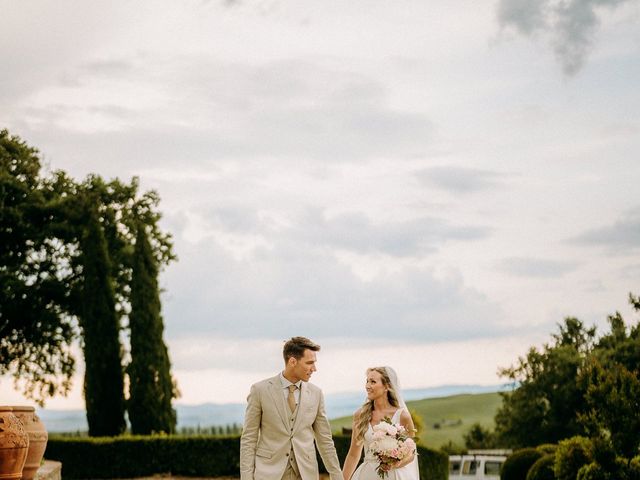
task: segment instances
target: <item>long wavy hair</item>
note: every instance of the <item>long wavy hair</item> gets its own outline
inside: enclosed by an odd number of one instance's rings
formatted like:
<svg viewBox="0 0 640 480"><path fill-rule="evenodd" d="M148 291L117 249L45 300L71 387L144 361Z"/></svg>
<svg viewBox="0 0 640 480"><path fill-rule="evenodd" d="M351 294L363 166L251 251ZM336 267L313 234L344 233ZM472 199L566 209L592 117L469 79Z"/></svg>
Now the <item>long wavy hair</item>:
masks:
<svg viewBox="0 0 640 480"><path fill-rule="evenodd" d="M352 434L356 436L356 440L358 444L362 444L364 441L364 436L367 430L372 417L372 413L374 409L374 402L370 400L367 400L360 409L360 413L355 423L355 430ZM367 377L370 372L375 371L381 375L382 383L387 389L387 399L391 405L397 408L399 407L399 403L398 398L385 367L373 367L366 370Z"/></svg>

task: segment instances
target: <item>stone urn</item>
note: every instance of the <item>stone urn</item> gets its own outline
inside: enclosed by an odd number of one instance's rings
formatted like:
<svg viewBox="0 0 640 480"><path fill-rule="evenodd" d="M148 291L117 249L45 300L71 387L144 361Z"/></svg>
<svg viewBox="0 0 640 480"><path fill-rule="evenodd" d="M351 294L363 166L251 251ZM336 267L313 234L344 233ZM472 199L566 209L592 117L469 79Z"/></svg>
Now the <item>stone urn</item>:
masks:
<svg viewBox="0 0 640 480"><path fill-rule="evenodd" d="M29 438L29 446L27 456L22 475L22 480L33 480L39 467L47 445L48 435L46 428L35 412L35 408L31 406L13 406L13 413L22 423Z"/></svg>
<svg viewBox="0 0 640 480"><path fill-rule="evenodd" d="M28 436L22 424L13 413L13 408L6 406L0 406L0 480L20 480L28 452L29 440Z"/></svg>

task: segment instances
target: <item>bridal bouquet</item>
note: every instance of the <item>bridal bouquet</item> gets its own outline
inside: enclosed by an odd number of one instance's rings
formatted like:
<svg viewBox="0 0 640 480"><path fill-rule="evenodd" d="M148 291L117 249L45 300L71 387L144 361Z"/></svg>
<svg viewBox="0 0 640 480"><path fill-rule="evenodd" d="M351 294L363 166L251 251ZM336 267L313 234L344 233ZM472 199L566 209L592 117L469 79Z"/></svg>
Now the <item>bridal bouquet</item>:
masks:
<svg viewBox="0 0 640 480"><path fill-rule="evenodd" d="M373 439L370 445L370 449L379 462L379 465L376 470L380 478L384 479L388 473L388 469L384 467L390 467L408 457L416 452L416 445L414 441L408 434L405 428L401 425L392 423L390 418L386 417L377 425L373 426Z"/></svg>

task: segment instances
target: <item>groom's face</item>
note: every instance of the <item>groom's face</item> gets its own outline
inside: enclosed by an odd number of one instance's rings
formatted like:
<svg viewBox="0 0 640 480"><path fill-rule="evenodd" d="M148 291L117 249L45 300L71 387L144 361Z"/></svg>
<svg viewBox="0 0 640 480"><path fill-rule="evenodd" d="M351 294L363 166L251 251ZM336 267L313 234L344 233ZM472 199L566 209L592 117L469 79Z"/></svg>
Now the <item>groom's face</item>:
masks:
<svg viewBox="0 0 640 480"><path fill-rule="evenodd" d="M291 358L290 360L293 364L293 369L292 373L297 379L305 382L309 381L312 373L316 371L316 354L313 350L305 349L304 354L300 359Z"/></svg>

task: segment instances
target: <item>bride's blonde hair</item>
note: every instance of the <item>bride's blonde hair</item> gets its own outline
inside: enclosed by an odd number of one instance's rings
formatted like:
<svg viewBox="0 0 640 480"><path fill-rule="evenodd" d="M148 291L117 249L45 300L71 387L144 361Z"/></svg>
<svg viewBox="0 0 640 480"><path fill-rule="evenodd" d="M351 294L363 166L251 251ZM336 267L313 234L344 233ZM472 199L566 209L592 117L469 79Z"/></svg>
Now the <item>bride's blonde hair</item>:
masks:
<svg viewBox="0 0 640 480"><path fill-rule="evenodd" d="M367 400L362 406L358 417L355 422L355 429L352 433L355 437L358 444L362 444L364 441L364 436L371 420L372 414L374 408L373 401ZM383 384L387 389L387 399L391 405L397 408L400 406L397 395L394 389L388 373L384 367L373 367L366 370L367 377L370 372L375 371L379 373Z"/></svg>

